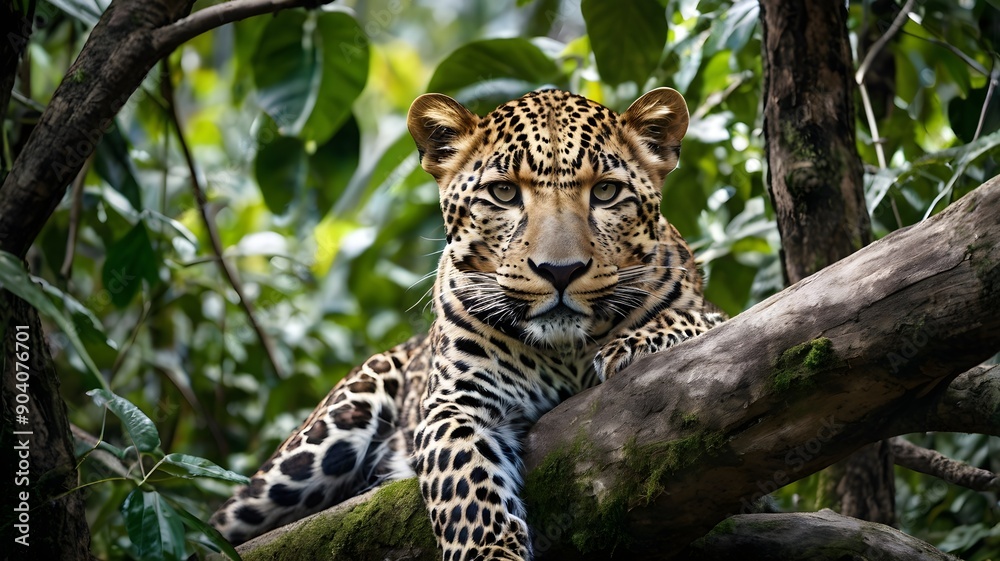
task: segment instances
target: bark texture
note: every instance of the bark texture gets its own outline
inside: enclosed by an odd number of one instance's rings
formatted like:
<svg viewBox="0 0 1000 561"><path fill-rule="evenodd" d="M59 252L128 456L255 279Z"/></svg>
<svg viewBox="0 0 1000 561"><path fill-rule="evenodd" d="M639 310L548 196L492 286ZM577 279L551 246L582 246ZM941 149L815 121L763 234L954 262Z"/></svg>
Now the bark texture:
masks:
<svg viewBox="0 0 1000 561"><path fill-rule="evenodd" d="M1000 350L1000 222L1000 178L995 178L928 221L891 235L791 287L702 336L638 362L604 384L575 396L543 417L529 433L524 454L528 477L526 496L536 552L541 559L684 559L684 548L728 516L749 511L759 497L836 462L864 444L911 431L962 429L997 434L1000 409L1000 368L980 368L958 375ZM245 559L297 559L307 542L313 559L383 559L399 545L386 543L387 528L407 528L419 537L421 520L400 506L368 519L359 538L356 509L385 500L381 490L371 498L332 509L293 530L267 535L240 548ZM419 548L407 551L412 559L434 559L437 553ZM333 545L349 539L356 543L349 555Z"/></svg>
<svg viewBox="0 0 1000 561"><path fill-rule="evenodd" d="M933 392L915 401L893 418L890 434L902 434L918 432L961 432L992 435L1000 437L1000 365L975 367L957 378L949 384L947 392Z"/></svg>
<svg viewBox="0 0 1000 561"><path fill-rule="evenodd" d="M113 124L113 119L156 62L171 51L154 44L152 31L178 19L189 11L193 2L188 0L123 0L112 3L91 34L82 51L53 95L51 102L33 131L0 190L0 248L22 258L83 164L94 150L101 137Z"/></svg>
<svg viewBox="0 0 1000 561"><path fill-rule="evenodd" d="M763 32L765 141L768 164L768 186L782 241L782 264L788 284L795 283L871 242L871 226L864 199L862 165L855 143L854 80L845 6L834 6L819 0L760 0ZM823 473L819 486L818 503L850 516L892 525L895 519L893 463L890 444L881 442L864 447Z"/></svg>
<svg viewBox="0 0 1000 561"><path fill-rule="evenodd" d="M90 559L90 534L85 515L84 499L79 492L61 496L77 486L74 452L65 405L59 393L59 384L37 315L28 304L6 291L0 291L0 329L2 333L3 381L0 393L3 420L0 441L5 472L13 478L4 485L4 507L0 515L3 543L11 559L54 559L73 561ZM27 546L13 540L26 534Z"/></svg>
<svg viewBox="0 0 1000 561"><path fill-rule="evenodd" d="M764 91L764 128L768 169L768 188L775 210L783 247L783 261L787 282L792 284L849 255L871 242L871 226L864 199L862 163L856 149L853 97L855 89L845 7L820 0L760 0L763 33Z"/></svg>
<svg viewBox="0 0 1000 561"><path fill-rule="evenodd" d="M863 521L825 509L817 513L799 514L760 514L735 516L725 521L691 547L689 553L692 557L701 561L731 560L737 551L741 561L837 561L861 559L872 561L960 561L957 557L941 552L924 542L885 525Z"/></svg>
<svg viewBox="0 0 1000 561"><path fill-rule="evenodd" d="M22 58L25 52L33 28L32 21L35 15L36 0L28 0L22 3L10 1L0 3L0 36L5 40L0 40L0 118L4 118L8 115L11 96ZM12 162L7 161L7 151L0 151L0 182L2 182L6 170L10 168Z"/></svg>
<svg viewBox="0 0 1000 561"><path fill-rule="evenodd" d="M901 438L893 438L891 442L896 463L905 468L934 476L952 484L983 492L1000 492L1000 477L989 471L977 468L966 463L949 458L934 450L923 448Z"/></svg>

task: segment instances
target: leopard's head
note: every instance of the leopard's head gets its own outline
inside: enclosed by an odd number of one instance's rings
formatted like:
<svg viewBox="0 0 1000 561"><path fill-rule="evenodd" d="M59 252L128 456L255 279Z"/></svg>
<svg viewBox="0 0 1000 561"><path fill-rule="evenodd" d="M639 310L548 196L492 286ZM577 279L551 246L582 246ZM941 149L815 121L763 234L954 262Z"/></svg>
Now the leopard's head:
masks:
<svg viewBox="0 0 1000 561"><path fill-rule="evenodd" d="M423 168L438 181L447 242L439 267L437 290L438 313L466 315L540 348L577 349L595 343L672 287L678 263L663 262L663 245L676 243L676 233L660 214L661 189L665 176L676 167L689 116L683 97L673 89L659 88L640 97L622 115L580 96L557 90L536 91L501 106L482 119L453 99L440 94L426 94L415 100L408 114L408 128L418 147Z"/></svg>

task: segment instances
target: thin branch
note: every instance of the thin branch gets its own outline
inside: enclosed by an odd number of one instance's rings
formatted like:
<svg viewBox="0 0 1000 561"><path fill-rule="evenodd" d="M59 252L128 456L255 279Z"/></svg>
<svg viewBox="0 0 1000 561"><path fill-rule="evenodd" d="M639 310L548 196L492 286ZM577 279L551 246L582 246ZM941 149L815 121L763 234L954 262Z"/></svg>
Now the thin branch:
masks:
<svg viewBox="0 0 1000 561"><path fill-rule="evenodd" d="M30 98L23 95L15 90L10 93L11 94L12 99L25 106L41 113L46 110L46 106Z"/></svg>
<svg viewBox="0 0 1000 561"><path fill-rule="evenodd" d="M1000 66L994 58L993 63L993 67L989 77L988 86L977 127L972 140L974 141L978 139L981 133L987 114L987 110L989 106L995 89L1000 79Z"/></svg>
<svg viewBox="0 0 1000 561"><path fill-rule="evenodd" d="M915 471L936 477L949 483L977 491L1000 491L1000 476L989 471L977 468L966 463L949 458L936 451L918 446L902 438L898 437L890 440L893 455L897 465Z"/></svg>
<svg viewBox="0 0 1000 561"><path fill-rule="evenodd" d="M888 42L899 30L903 25L913 7L915 0L907 0L887 31L873 44L866 54L855 75L855 80L860 86L864 81L864 77L869 67L875 58Z"/></svg>
<svg viewBox="0 0 1000 561"><path fill-rule="evenodd" d="M226 24L245 19L254 16L286 9L301 7L314 8L332 2L332 0L233 0L228 2L207 7L154 31L154 44L168 52L181 44L203 33Z"/></svg>
<svg viewBox="0 0 1000 561"><path fill-rule="evenodd" d="M119 350L112 365L110 379L113 379L123 364L127 355L134 345L138 335L147 318L152 307L152 302L156 300L156 296L152 296L148 301L144 301L140 315L129 336L125 343Z"/></svg>
<svg viewBox="0 0 1000 561"><path fill-rule="evenodd" d="M120 477L125 478L129 477L129 468L118 458L109 452L99 447L103 441L102 439L91 434L74 424L71 424L70 428L73 436L78 441L86 444L92 448L90 452L86 454L86 458L91 458L103 465L102 466Z"/></svg>
<svg viewBox="0 0 1000 561"><path fill-rule="evenodd" d="M966 54L955 46L937 37L927 37L904 31L901 33L912 38L922 40L947 49L960 58L970 67L984 76L989 76L989 71L977 61ZM935 34L934 30L925 27L923 28L927 33Z"/></svg>
<svg viewBox="0 0 1000 561"><path fill-rule="evenodd" d="M229 453L229 448L222 431L214 416L206 414L206 410L196 394L189 385L181 381L176 374L174 369L162 364L158 364L154 367L165 376L199 417L203 418L222 456L227 456ZM167 439L165 442L170 443Z"/></svg>
<svg viewBox="0 0 1000 561"><path fill-rule="evenodd" d="M70 278L72 270L72 264L74 257L81 211L85 179L93 159L93 154L82 167L74 180L72 187L72 199L70 211L67 242L64 260L60 270L60 275L64 278Z"/></svg>
<svg viewBox="0 0 1000 561"><path fill-rule="evenodd" d="M865 82L865 75L873 60L902 26L913 6L915 0L907 0L888 30L880 37L866 54L855 75L855 80L858 85L861 98L880 169L886 169L887 162L878 127Z"/></svg>
<svg viewBox="0 0 1000 561"><path fill-rule="evenodd" d="M880 169L887 169L887 163L877 123L866 86L862 81L858 85L861 98L872 139L872 144L875 149Z"/></svg>
<svg viewBox="0 0 1000 561"><path fill-rule="evenodd" d="M265 331L257 318L253 305L247 297L236 272L224 257L222 243L213 219L208 213L206 196L200 184L194 159L186 142L177 112L168 64L164 62L162 68L161 89L168 108L168 114L173 123L179 144L189 170L191 185L202 220L209 235L211 246L221 271L237 295L252 327L256 333L273 368L279 377L284 377L284 371L278 358L274 343Z"/></svg>

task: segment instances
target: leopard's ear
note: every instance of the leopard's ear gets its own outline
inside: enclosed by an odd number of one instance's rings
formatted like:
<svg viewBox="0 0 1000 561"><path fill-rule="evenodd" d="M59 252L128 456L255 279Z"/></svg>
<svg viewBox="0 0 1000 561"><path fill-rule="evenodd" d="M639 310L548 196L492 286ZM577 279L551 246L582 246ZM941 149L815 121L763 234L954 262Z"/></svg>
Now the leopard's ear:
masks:
<svg viewBox="0 0 1000 561"><path fill-rule="evenodd" d="M681 141L688 129L689 115L686 103L681 94L672 88L662 87L648 92L635 101L622 115L624 123L639 135L643 144L658 161L662 177L676 168L679 158Z"/></svg>
<svg viewBox="0 0 1000 561"><path fill-rule="evenodd" d="M431 93L422 95L413 102L408 112L407 125L410 133L416 143L422 167L439 181L448 170L447 166L449 161L462 147L463 141L473 133L480 118L452 98L442 94Z"/></svg>

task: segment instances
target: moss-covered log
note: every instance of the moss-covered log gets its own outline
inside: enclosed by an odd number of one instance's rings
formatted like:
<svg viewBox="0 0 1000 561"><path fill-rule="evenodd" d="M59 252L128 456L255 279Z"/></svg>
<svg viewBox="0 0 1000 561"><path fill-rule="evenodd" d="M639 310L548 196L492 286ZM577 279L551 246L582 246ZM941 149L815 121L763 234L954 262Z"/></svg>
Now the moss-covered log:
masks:
<svg viewBox="0 0 1000 561"><path fill-rule="evenodd" d="M943 427L995 433L1000 417L1000 370L980 368L958 375L1000 350L1000 206L999 177L978 188L943 213L915 227L891 235L774 296L705 335L634 364L607 383L572 398L540 419L526 441L527 497L536 553L543 559L667 559L683 557L683 549L728 516L748 510L759 497L837 461L864 444L898 434ZM368 517L365 526L338 523L355 504L322 513L324 540L338 544L342 533L365 533L356 543L369 543L370 549L355 549L343 559L421 558L426 554L392 557L399 546L374 540L400 524L416 533L419 519L407 512ZM250 559L298 559L285 548L267 546L267 556L257 556L271 535L241 548ZM304 540L311 527L300 526L280 539Z"/></svg>
<svg viewBox="0 0 1000 561"><path fill-rule="evenodd" d="M392 483L354 498L328 510L295 522L243 544L239 549L244 561L290 560L309 560L313 561L379 559L435 561L441 557L424 508L417 481L413 478Z"/></svg>

